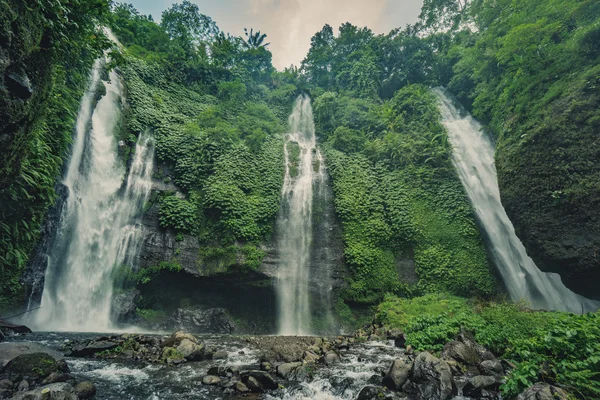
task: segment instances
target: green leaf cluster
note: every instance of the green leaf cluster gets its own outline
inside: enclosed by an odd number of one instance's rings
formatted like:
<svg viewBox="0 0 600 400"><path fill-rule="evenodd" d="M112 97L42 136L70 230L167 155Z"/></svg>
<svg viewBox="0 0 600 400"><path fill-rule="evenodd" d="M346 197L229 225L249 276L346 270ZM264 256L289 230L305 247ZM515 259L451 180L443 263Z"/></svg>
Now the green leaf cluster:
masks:
<svg viewBox="0 0 600 400"><path fill-rule="evenodd" d="M379 306L376 315L376 321L388 327L400 329L405 333L408 344L417 350L428 350L439 351L463 329L474 332L476 340L499 356L504 357L516 365L501 388L504 396L511 399L536 382L542 381L561 386L580 398L597 398L600 387L600 330L598 322L599 313L580 315L558 312L534 311L519 303L484 303L450 295L437 293L409 299L387 296Z"/></svg>

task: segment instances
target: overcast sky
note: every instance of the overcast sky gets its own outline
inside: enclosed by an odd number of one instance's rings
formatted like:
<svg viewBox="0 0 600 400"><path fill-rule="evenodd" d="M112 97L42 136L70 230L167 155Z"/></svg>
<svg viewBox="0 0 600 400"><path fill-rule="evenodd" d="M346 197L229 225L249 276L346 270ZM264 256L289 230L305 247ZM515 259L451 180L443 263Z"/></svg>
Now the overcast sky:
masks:
<svg viewBox="0 0 600 400"><path fill-rule="evenodd" d="M392 29L416 22L423 0L190 0L199 6L200 12L213 18L221 30L237 35L243 35L243 28L252 28L267 34L267 41L272 43L269 47L273 54L273 61L275 68L282 69L292 64L299 65L309 49L311 37L327 23L333 26L336 33L340 24L347 21L359 26L367 26L377 33L387 33ZM132 4L143 14L151 14L155 20L159 20L161 12L177 1L167 0L120 0Z"/></svg>

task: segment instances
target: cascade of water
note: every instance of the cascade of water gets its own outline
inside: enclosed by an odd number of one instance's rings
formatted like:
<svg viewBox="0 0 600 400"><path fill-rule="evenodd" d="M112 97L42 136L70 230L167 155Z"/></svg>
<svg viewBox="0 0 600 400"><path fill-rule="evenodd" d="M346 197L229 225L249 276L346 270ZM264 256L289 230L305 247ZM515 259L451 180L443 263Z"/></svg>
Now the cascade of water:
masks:
<svg viewBox="0 0 600 400"><path fill-rule="evenodd" d="M69 194L62 216L57 236L49 252L49 261L40 310L33 317L32 326L40 330L83 331L105 331L111 329L111 301L113 289L113 268L125 264L132 265L139 250L141 228L136 220L150 191L153 162L152 138L145 134L140 135L128 175L126 167L117 155L118 145L115 134L121 115L120 111L123 98L123 89L120 77L113 70L109 75L109 81L102 82L107 93L93 106L104 62L100 60L95 64L89 88L83 97L76 124L76 133L71 156L64 182Z"/></svg>
<svg viewBox="0 0 600 400"><path fill-rule="evenodd" d="M288 134L285 145L285 174L282 192L282 208L277 222L278 240L278 249L280 256L277 287L279 303L279 333L286 335L311 333L311 317L309 287L309 265L313 234L312 230L313 196L313 185L323 182L323 169L318 165L321 155L316 146L315 131L310 98L301 95L296 101L289 122L292 133Z"/></svg>
<svg viewBox="0 0 600 400"><path fill-rule="evenodd" d="M492 255L511 297L516 300L525 299L535 308L576 312L594 311L600 306L600 302L596 302L575 294L563 285L558 275L540 271L531 258L527 256L525 248L514 232L514 228L501 203L497 177L494 161L494 145L482 129L482 126L467 113L461 113L442 89L434 89L440 101L440 107L443 119L453 150L453 161L478 218L489 239Z"/></svg>

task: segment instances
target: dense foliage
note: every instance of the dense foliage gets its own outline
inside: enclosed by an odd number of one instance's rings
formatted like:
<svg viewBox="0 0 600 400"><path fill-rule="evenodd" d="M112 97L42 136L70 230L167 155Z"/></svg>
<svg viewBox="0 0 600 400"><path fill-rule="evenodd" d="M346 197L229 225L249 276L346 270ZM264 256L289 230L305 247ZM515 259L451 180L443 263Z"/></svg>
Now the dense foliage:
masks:
<svg viewBox="0 0 600 400"><path fill-rule="evenodd" d="M496 136L498 145L496 159L503 204L532 257L541 268L559 272L567 285L588 296L598 295L596 282L600 275L597 253L600 243L600 221L597 211L600 204L600 144L598 137L600 130L600 2L593 0L526 0L522 1L502 0L491 2L478 0L471 3L461 14L462 23L446 34L448 45L439 58L440 69L446 72L440 78L476 116L486 122L489 130Z"/></svg>
<svg viewBox="0 0 600 400"><path fill-rule="evenodd" d="M30 254L40 235L40 227L50 206L55 202L55 188L71 137L75 117L92 62L109 43L97 27L108 12L108 1L81 1L45 0L30 3L9 0L0 2L0 42L3 49L3 80L0 85L0 160L0 266L0 308L18 304L23 300L20 279ZM30 80L32 92L23 94L7 79L9 75L16 76L26 84Z"/></svg>
<svg viewBox="0 0 600 400"><path fill-rule="evenodd" d="M281 133L285 131L284 119L289 113L292 101L299 91L284 74L274 72L263 34L250 30L247 40L222 33L210 18L199 13L198 7L185 1L164 12L160 26L128 5L117 5L112 16L113 30L126 47L121 64L128 92L127 134L134 134L147 129L153 130L156 141L156 154L161 163L156 178L176 185L177 191L165 192L153 198L160 203L160 225L177 233L195 236L202 245L199 261L204 264L234 266L241 258L248 268L255 269L264 255L256 246L270 235L279 206L281 185L283 178L283 145Z"/></svg>
<svg viewBox="0 0 600 400"><path fill-rule="evenodd" d="M434 76L427 64L433 61L432 45L409 31L395 31L387 35L375 36L371 31L343 24L336 38L328 26L314 36L311 49L303 64L304 77L313 92L317 134L324 143L335 194L335 206L344 228L345 258L351 272L349 287L342 295L350 303L376 303L387 292L413 294L443 290L466 296L491 296L496 287L469 203L451 164L449 142L440 121L436 99L426 86L408 83L412 80L426 82ZM359 65L368 61L365 54L372 55L372 65Z"/></svg>
<svg viewBox="0 0 600 400"><path fill-rule="evenodd" d="M497 354L509 360L516 365L501 388L505 396L512 398L536 382L541 381L557 384L584 398L597 398L600 393L600 335L599 314L576 315L568 313L533 311L515 303L491 303L471 302L463 298L441 294L434 294L405 300L390 295L379 305L376 320L386 326L404 330L408 344L418 350L428 350L439 351L463 329L474 332L476 340Z"/></svg>

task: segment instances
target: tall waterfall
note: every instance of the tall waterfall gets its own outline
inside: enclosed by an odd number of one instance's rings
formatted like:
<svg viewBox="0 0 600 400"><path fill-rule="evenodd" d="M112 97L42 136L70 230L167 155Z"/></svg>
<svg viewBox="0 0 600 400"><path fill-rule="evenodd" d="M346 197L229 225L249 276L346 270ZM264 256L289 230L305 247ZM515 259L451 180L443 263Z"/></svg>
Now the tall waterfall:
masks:
<svg viewBox="0 0 600 400"><path fill-rule="evenodd" d="M585 298L574 293L564 286L557 274L541 272L531 258L527 256L525 248L514 232L514 228L501 203L494 158L494 145L482 129L481 125L468 114L457 109L450 98L440 89L435 89L436 94L441 101L441 109L443 120L453 147L453 160L463 185L474 208L478 218L489 239L492 255L511 297L516 300L525 299L535 308L576 312L594 311L599 307L600 303Z"/></svg>
<svg viewBox="0 0 600 400"><path fill-rule="evenodd" d="M112 329L110 316L113 287L113 268L135 262L140 243L141 227L138 222L139 215L150 191L153 162L153 150L151 138L147 135L141 134L136 145L134 156L128 171L122 159L117 156L119 146L115 133L121 119L121 105L123 101L123 88L121 79L114 71L109 73L109 81L101 82L101 71L104 67L104 59L95 63L88 89L83 97L77 119L75 136L70 159L64 181L69 193L62 215L57 235L49 251L45 285L40 309L33 318L32 325L39 330L82 331L104 331ZM106 94L94 105L100 85L104 86Z"/></svg>
<svg viewBox="0 0 600 400"><path fill-rule="evenodd" d="M313 240L313 197L314 185L318 188L325 183L324 168L320 168L323 158L316 146L315 131L310 97L299 96L295 103L289 122L291 133L287 136L285 146L285 174L282 192L282 206L277 223L278 241L278 250L280 257L278 272L277 290L279 303L279 333L286 335L310 334L311 330L311 305L309 290L311 248Z"/></svg>

